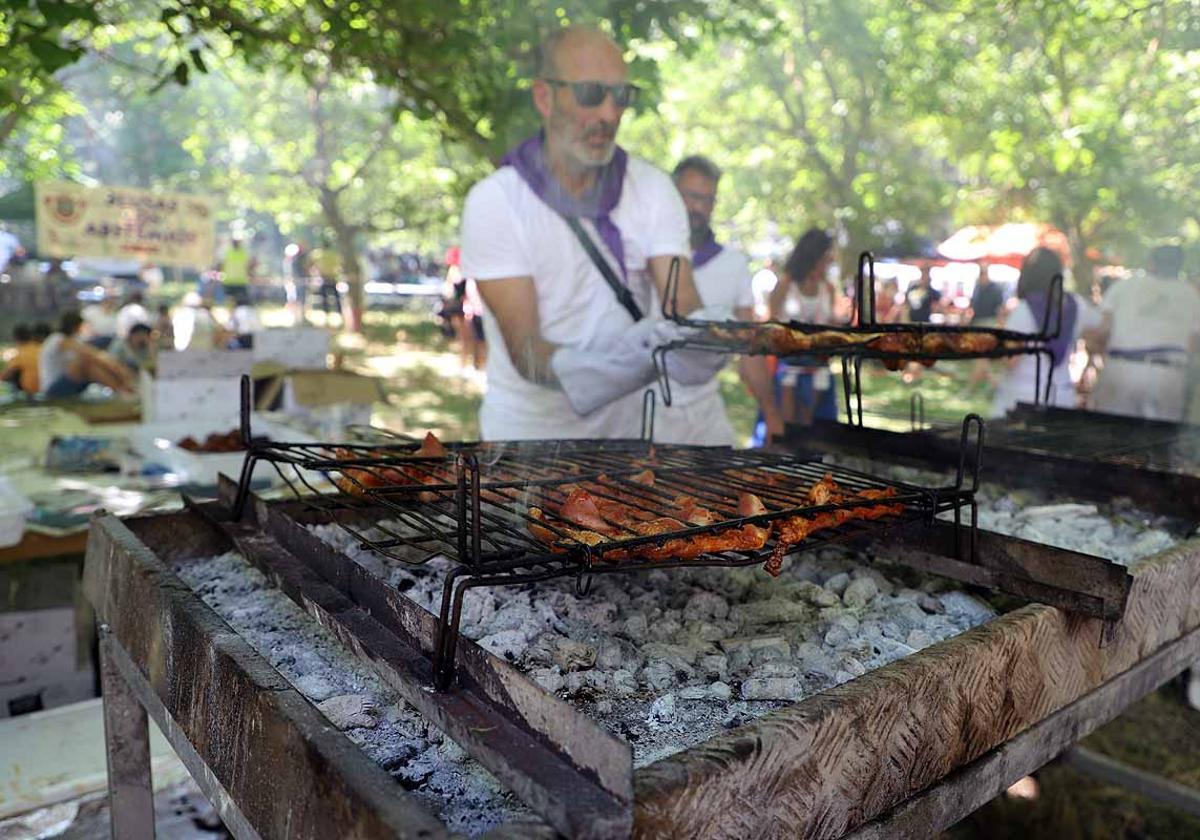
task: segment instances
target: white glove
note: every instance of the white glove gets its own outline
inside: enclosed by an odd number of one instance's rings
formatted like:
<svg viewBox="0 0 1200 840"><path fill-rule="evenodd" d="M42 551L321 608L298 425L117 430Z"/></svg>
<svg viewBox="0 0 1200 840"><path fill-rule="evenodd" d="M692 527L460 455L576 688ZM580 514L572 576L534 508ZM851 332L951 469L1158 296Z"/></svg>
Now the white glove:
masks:
<svg viewBox="0 0 1200 840"><path fill-rule="evenodd" d="M551 366L572 408L577 414L586 415L652 382L656 376L652 356L654 346L655 322L642 319L603 346L590 348L562 347L551 356Z"/></svg>
<svg viewBox="0 0 1200 840"><path fill-rule="evenodd" d="M672 380L686 386L700 385L710 381L725 365L730 357L726 354L704 350L675 349L665 352L665 364L667 376Z"/></svg>
<svg viewBox="0 0 1200 840"><path fill-rule="evenodd" d="M667 376L672 380L686 386L699 385L708 382L724 367L729 355L703 350L680 348L670 350L665 353L665 364ZM700 332L699 328L682 326L670 320L657 321L653 336L655 345L659 346L696 337Z"/></svg>

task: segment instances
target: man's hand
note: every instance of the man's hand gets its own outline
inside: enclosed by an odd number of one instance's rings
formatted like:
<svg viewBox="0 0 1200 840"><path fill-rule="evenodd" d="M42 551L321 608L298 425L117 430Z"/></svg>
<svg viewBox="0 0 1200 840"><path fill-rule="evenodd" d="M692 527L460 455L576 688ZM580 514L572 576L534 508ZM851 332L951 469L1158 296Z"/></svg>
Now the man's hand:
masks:
<svg viewBox="0 0 1200 840"><path fill-rule="evenodd" d="M550 363L557 346L545 340L541 334L536 292L532 278L522 277L491 280L477 284L480 296L496 319L503 337L509 357L518 373L527 380L536 384L558 387L558 382Z"/></svg>

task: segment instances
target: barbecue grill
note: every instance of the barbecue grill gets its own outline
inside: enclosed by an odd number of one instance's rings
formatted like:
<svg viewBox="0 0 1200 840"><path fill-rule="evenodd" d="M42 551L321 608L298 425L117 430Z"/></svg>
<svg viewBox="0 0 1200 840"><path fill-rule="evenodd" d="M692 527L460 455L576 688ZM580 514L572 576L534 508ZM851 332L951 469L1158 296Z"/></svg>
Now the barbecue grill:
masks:
<svg viewBox="0 0 1200 840"><path fill-rule="evenodd" d="M989 474L1018 486L1062 486L1081 498L1105 500L1124 495L1160 512L1200 519L1200 426L1066 408L1020 403L1004 419L988 421ZM849 428L841 424L818 421L800 434L797 428L787 437L790 444L802 451L841 451L945 467L955 464L958 455L954 426L925 422L922 399L916 394L910 412L910 432L896 432L873 427Z"/></svg>
<svg viewBox="0 0 1200 840"><path fill-rule="evenodd" d="M141 759L147 708L238 836L393 836L415 827L432 837L442 829L332 728L172 573L171 568L233 548L558 832L571 836L839 836L925 789L912 807L937 808L942 795L954 804L931 815L898 813L873 836L918 836L947 823L1031 768L1196 657L1200 639L1194 602L1200 562L1197 546L1181 546L1128 574L1123 568L1091 556L978 530L974 510L984 424L972 417L956 430L923 433L942 442L955 479L927 488L821 463L814 458L716 448L655 446L648 440L456 444L434 457L423 442L388 434L336 444L253 441L249 424L249 385L244 382L242 435L248 446L240 483L223 481L217 502L188 501L186 511L120 521L100 514L90 539L85 586L100 619L116 826L129 827L148 815L148 763ZM814 506L804 492L828 473L848 492L890 491L879 505L904 503L904 511L886 518L845 522L783 549L787 552L847 538L870 555L1066 610L1031 604L939 645L634 771L630 745L458 632L463 596L470 587L573 577L585 591L594 575L693 565L746 565L764 562L779 544L774 535L753 551L722 551L675 563L640 556L640 548L705 535L869 506L865 500ZM594 543L576 540L571 525L555 514L571 484L649 516L674 511L682 494L714 512L715 522L650 537L619 530ZM438 616L306 528L331 521L348 530L361 545L403 563L420 564L437 555L451 562ZM249 480L262 460L281 473L296 498L268 502L249 492ZM742 517L730 498L740 486L760 494L768 513ZM974 783L948 775L976 759ZM549 540L534 536L534 524L558 530Z"/></svg>
<svg viewBox="0 0 1200 840"><path fill-rule="evenodd" d="M1058 337L1063 325L1063 276L1054 275L1038 332L1030 334L1001 328L920 323L877 323L875 313L875 262L872 254L865 251L859 256L852 322L857 326L814 324L791 321L750 322L733 320L715 321L690 318L678 312L679 265L673 261L662 303L662 315L690 332L655 349L654 357L659 387L666 405L672 404L667 354L684 349L753 355L776 354L765 339L767 330L784 329L821 338L828 345L815 347L803 355L840 358L843 387L849 423L863 426L862 367L865 360L876 360L895 367L908 361L928 363L968 359L1005 358L1030 354L1036 359L1034 403L1048 400L1052 386L1054 359L1047 343ZM946 349L951 343L969 337L984 338L991 349ZM904 350L882 349L876 342L882 337L894 338ZM943 346L936 351L925 350L939 343ZM1043 386L1043 361L1045 365L1045 381Z"/></svg>
<svg viewBox="0 0 1200 840"><path fill-rule="evenodd" d="M382 431L373 443L291 443L255 439L250 428L249 379L242 382L241 430L247 451L231 516L241 518L257 464L268 462L301 503L350 532L361 547L410 565L444 556L456 564L443 585L434 676L439 689L450 685L465 593L472 588L538 582L572 575L585 593L593 575L705 566L777 566L784 556L840 541L873 538L920 523L930 526L940 517L953 520L953 535L946 547L958 561L976 561L977 513L975 502L984 430L978 415L965 417L959 433L960 461L952 483L934 488L887 480L857 470L760 450L660 445L647 439L612 441L553 441L458 444L444 456L421 457L420 444ZM629 521L616 521L607 535L585 530L563 513L573 491L582 490L595 500L619 506ZM708 551L680 559L680 547L703 537L721 538L746 528L771 529L754 548ZM795 541L785 540L778 525L824 518L833 522ZM813 502L809 490L830 477L846 496L845 501ZM706 524L696 524L679 511L681 497L711 513ZM750 515L738 509L740 493L753 493L766 510ZM652 429L653 398L649 398L643 429ZM638 530L642 522L661 523L652 534ZM329 483L343 492L329 494Z"/></svg>

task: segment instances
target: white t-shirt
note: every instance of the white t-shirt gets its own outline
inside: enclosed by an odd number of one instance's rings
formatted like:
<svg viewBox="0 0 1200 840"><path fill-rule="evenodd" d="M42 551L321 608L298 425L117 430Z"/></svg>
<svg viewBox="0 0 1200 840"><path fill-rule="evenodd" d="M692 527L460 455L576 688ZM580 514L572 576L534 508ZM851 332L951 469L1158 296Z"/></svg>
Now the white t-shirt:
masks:
<svg viewBox="0 0 1200 840"><path fill-rule="evenodd" d="M40 386L43 392L66 373L68 361L68 354L63 346L65 335L60 332L54 332L45 339L40 348L38 361Z"/></svg>
<svg viewBox="0 0 1200 840"><path fill-rule="evenodd" d="M632 320L562 218L532 192L513 167L503 167L473 187L465 202L462 226L462 273L482 284L499 278L530 277L534 282L542 337L553 343L584 348L597 346L632 326ZM480 413L483 438L494 439L638 437L640 430L642 392L632 393L584 417L573 412L563 392L527 381L514 368L494 316L485 308L483 320L486 339L491 347L487 363L488 386ZM621 198L610 216L622 233L629 287L646 317L655 317L653 283L648 270L648 257L668 255L690 256L687 214L677 190L667 175L639 158L629 157ZM581 223L598 247L610 256L590 220Z"/></svg>
<svg viewBox="0 0 1200 840"><path fill-rule="evenodd" d="M129 303L122 307L116 315L115 323L116 335L123 339L128 337L130 329L136 324L141 323L153 325L149 313L143 305L138 303Z"/></svg>
<svg viewBox="0 0 1200 840"><path fill-rule="evenodd" d="M256 309L248 305L241 305L234 308L227 325L229 330L238 336L257 333L262 331L262 323Z"/></svg>
<svg viewBox="0 0 1200 840"><path fill-rule="evenodd" d="M999 384L993 399L992 417L1001 417L1020 402L1034 403L1036 389L1045 389L1047 374L1047 359L1043 356L1041 366L1041 383L1038 382L1038 361L1033 355L1020 355ZM1083 331L1099 329L1102 325L1102 314L1076 294L1070 294L1078 307L1067 358L1059 359L1053 373L1051 404L1059 407L1072 408L1075 404L1075 391L1068 367L1069 356ZM1005 320L1004 329L1025 333L1036 333L1040 331L1044 312L1034 313L1026 300L1020 300ZM1036 400L1041 401L1043 395L1039 393Z"/></svg>
<svg viewBox="0 0 1200 840"><path fill-rule="evenodd" d="M1200 293L1188 281L1163 279L1152 275L1144 275L1127 278L1116 282L1103 297L1101 308L1112 315L1112 325L1108 345L1108 349L1135 351L1159 348L1176 348L1184 353L1188 350L1192 336L1200 330Z"/></svg>
<svg viewBox="0 0 1200 840"><path fill-rule="evenodd" d="M694 270L694 282L702 304L706 307L718 307L731 310L742 308L753 309L754 299L748 260L741 252L726 245L719 254L706 264ZM719 384L716 376L705 383L695 386L683 386L672 383L672 406L689 405L709 395L719 395Z"/></svg>
<svg viewBox="0 0 1200 840"><path fill-rule="evenodd" d="M88 328L91 335L99 337L116 336L117 332L117 314L106 309L102 305L93 304L83 308L80 314Z"/></svg>

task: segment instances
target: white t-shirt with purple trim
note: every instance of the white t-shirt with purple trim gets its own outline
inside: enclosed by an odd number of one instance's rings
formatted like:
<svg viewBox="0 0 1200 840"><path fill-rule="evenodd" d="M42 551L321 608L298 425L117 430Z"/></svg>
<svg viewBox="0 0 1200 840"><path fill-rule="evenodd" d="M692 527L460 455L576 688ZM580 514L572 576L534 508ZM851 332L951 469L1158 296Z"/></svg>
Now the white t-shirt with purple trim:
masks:
<svg viewBox="0 0 1200 840"><path fill-rule="evenodd" d="M503 167L474 186L466 198L462 226L462 273L483 285L490 280L529 276L534 281L542 336L554 344L584 348L598 347L630 327L632 320L564 220L532 192L513 167ZM485 308L482 319L488 344L487 385L480 416L484 439L609 438L638 437L641 426L642 391L634 392L584 417L572 410L563 392L526 381L513 366L494 316ZM675 185L664 172L630 155L621 196L610 216L622 233L628 285L646 317L659 318L647 259L667 255L690 256L687 214ZM621 274L591 222L582 219L583 228Z"/></svg>

